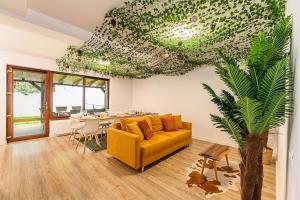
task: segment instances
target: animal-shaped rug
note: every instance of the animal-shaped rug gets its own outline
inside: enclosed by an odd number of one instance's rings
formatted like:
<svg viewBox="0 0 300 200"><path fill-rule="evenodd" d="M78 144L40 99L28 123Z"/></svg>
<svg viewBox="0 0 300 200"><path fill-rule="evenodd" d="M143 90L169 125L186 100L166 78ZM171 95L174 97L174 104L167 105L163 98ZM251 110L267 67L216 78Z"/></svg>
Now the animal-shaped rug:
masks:
<svg viewBox="0 0 300 200"><path fill-rule="evenodd" d="M237 163L230 162L228 167L225 161L218 161L217 164L218 181L216 181L214 170L212 163L210 160L207 163L203 175L201 175L201 171L203 164L203 159L200 159L194 163L191 167L187 168L187 179L186 184L190 187L198 187L205 191L206 198L209 198L215 195L226 193L225 192L230 189L236 191L240 190L240 172L239 167Z"/></svg>

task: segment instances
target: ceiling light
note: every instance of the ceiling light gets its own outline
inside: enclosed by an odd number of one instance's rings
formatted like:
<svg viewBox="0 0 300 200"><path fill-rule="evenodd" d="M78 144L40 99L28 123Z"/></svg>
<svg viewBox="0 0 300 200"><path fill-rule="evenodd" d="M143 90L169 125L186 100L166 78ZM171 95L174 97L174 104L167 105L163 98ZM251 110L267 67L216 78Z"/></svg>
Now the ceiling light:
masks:
<svg viewBox="0 0 300 200"><path fill-rule="evenodd" d="M189 28L184 25L182 25L180 26L174 27L172 30L172 32L174 36L174 38L179 39L185 40L190 39L196 34L195 31Z"/></svg>

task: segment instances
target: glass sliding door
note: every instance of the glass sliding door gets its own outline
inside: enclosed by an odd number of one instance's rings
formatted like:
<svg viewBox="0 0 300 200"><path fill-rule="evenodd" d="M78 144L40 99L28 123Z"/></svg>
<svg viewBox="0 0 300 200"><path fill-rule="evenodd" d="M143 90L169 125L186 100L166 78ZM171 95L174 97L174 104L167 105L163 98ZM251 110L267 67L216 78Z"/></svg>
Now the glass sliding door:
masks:
<svg viewBox="0 0 300 200"><path fill-rule="evenodd" d="M9 67L8 70L8 82L7 86L8 106L7 112L8 130L7 132L8 136L8 141L15 141L19 140L36 138L40 137L44 137L48 135L49 120L48 105L48 96L49 96L47 91L48 87L48 72L43 72L33 71Z"/></svg>
<svg viewBox="0 0 300 200"><path fill-rule="evenodd" d="M109 79L100 78L71 74L31 69L15 66L7 66L7 106L6 110L7 120L6 119L7 127L6 133L8 142L49 136L49 120L69 119L70 115L79 113L83 110L91 114L106 111L109 107Z"/></svg>

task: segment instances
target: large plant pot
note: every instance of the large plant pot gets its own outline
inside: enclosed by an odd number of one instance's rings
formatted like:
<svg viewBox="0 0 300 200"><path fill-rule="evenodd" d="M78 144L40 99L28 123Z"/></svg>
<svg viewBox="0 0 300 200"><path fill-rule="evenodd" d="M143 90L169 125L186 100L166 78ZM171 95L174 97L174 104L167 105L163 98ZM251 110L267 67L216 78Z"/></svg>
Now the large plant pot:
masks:
<svg viewBox="0 0 300 200"><path fill-rule="evenodd" d="M264 148L263 153L263 164L266 165L271 165L272 161L272 159L273 149L268 147L266 148Z"/></svg>

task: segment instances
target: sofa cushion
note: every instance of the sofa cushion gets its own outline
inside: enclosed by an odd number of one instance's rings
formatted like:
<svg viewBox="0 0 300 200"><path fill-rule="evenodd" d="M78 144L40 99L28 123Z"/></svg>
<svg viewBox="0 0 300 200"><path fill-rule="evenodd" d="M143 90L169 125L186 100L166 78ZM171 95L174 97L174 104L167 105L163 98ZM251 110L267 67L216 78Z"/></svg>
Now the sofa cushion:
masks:
<svg viewBox="0 0 300 200"><path fill-rule="evenodd" d="M120 130L121 130L121 123L119 122L114 122L113 124L113 128Z"/></svg>
<svg viewBox="0 0 300 200"><path fill-rule="evenodd" d="M131 123L140 121L145 120L146 120L148 124L151 129L151 131L153 131L152 127L152 123L150 117L148 116L142 116L142 117L126 118L122 118L120 119L121 125L121 130L126 131L127 131L127 129L126 124L130 124Z"/></svg>
<svg viewBox="0 0 300 200"><path fill-rule="evenodd" d="M161 121L162 119L162 122L164 131L171 132L169 131L174 131L178 130L178 129L175 118L172 116L168 116L166 117L162 117Z"/></svg>
<svg viewBox="0 0 300 200"><path fill-rule="evenodd" d="M180 130L170 132L160 131L155 133L163 136L169 137L172 141L174 143L180 142L187 139L190 139L192 134L191 131L192 130L182 129L178 129Z"/></svg>
<svg viewBox="0 0 300 200"><path fill-rule="evenodd" d="M153 134L153 133L149 125L147 124L149 123L145 120L141 120L143 121L139 121L138 124L138 125L141 130L143 134L145 139L148 140L152 138Z"/></svg>
<svg viewBox="0 0 300 200"><path fill-rule="evenodd" d="M162 150L163 149L168 148L172 143L172 142L169 137L159 134L154 133L152 138L149 140L144 140L141 144L141 151L143 156L153 155L154 154Z"/></svg>
<svg viewBox="0 0 300 200"><path fill-rule="evenodd" d="M144 135L140 128L138 124L138 122L134 122L130 124L127 124L127 131L133 134L135 134L139 136L141 143L144 139Z"/></svg>
<svg viewBox="0 0 300 200"><path fill-rule="evenodd" d="M182 116L180 115L173 115L173 116L175 119L178 129L182 129L183 127L182 120Z"/></svg>
<svg viewBox="0 0 300 200"><path fill-rule="evenodd" d="M163 130L163 126L162 123L161 118L165 116L171 116L171 114L166 114L164 115L150 116L150 120L151 118L153 132L155 132Z"/></svg>

